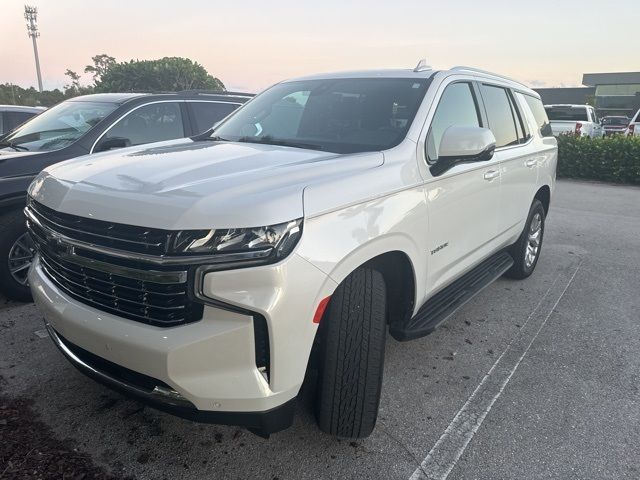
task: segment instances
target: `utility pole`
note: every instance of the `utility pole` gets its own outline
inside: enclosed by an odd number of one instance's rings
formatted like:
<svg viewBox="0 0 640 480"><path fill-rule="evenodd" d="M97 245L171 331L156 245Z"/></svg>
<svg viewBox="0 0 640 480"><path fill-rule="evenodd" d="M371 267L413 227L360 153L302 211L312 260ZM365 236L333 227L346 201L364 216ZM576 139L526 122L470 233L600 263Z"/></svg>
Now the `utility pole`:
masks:
<svg viewBox="0 0 640 480"><path fill-rule="evenodd" d="M39 58L37 46L37 39L40 35L38 31L37 22L37 8L25 5L25 10L24 17L27 21L27 26L28 36L32 38L35 60L37 75L39 92L43 92L42 80L41 75Z"/></svg>

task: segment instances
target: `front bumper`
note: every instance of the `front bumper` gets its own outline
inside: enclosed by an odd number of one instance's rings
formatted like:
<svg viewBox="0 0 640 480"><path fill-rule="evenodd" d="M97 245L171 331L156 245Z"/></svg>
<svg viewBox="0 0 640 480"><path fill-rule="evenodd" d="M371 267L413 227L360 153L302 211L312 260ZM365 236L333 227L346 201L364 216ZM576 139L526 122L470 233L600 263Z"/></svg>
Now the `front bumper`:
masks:
<svg viewBox="0 0 640 480"><path fill-rule="evenodd" d="M54 343L71 364L87 376L108 387L135 398L155 408L186 419L207 423L244 426L261 435L268 435L285 429L292 425L295 407L295 399L289 400L282 405L263 412L231 412L203 411L196 409L194 405L176 392L157 384L152 389L151 385L157 382L150 378L143 379L148 388L133 380L140 375L98 357L77 346L72 344L60 336L50 324L46 324L47 331Z"/></svg>
<svg viewBox="0 0 640 480"><path fill-rule="evenodd" d="M74 300L58 288L45 274L37 257L28 276L35 302L44 315L53 338L103 360L158 381L176 394L159 395L152 390L136 391L137 385L124 386L112 374L99 375L81 366L56 342L72 363L101 382L142 399L159 408L184 417L217 423L231 423L259 429L272 422L263 418L277 417L274 425L281 426L288 422L281 420L282 411L289 411L303 381L317 326L312 321L316 304L335 289L335 283L319 270L294 253L279 264L205 274L202 293L219 302L237 307L246 313L240 313L209 305L205 306L202 320L170 328L157 327L119 317ZM271 362L269 379L265 378L256 366L253 319L249 312L255 312L265 317L268 327Z"/></svg>

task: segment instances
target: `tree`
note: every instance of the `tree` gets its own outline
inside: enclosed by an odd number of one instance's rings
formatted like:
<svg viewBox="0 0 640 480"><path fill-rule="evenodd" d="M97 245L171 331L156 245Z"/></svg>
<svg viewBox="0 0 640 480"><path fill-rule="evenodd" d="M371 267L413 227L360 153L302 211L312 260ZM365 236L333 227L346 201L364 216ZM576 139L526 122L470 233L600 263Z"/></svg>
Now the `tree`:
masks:
<svg viewBox="0 0 640 480"><path fill-rule="evenodd" d="M196 89L202 89L224 91L225 87L221 81L209 74L203 66L189 59L180 57L167 57L157 60L132 60L128 62L112 63L102 74L99 81L96 81L95 90L101 92L149 92L176 91Z"/></svg>
<svg viewBox="0 0 640 480"><path fill-rule="evenodd" d="M64 85L64 91L71 90L79 91L81 87L79 82L80 76L75 72L69 69L67 69L64 74L64 75L68 77L70 81L70 83L66 85Z"/></svg>
<svg viewBox="0 0 640 480"><path fill-rule="evenodd" d="M115 58L110 56L106 54L100 54L92 57L93 65L87 65L84 70L85 73L92 73L94 81L94 83L99 81L109 68L111 68L116 62Z"/></svg>

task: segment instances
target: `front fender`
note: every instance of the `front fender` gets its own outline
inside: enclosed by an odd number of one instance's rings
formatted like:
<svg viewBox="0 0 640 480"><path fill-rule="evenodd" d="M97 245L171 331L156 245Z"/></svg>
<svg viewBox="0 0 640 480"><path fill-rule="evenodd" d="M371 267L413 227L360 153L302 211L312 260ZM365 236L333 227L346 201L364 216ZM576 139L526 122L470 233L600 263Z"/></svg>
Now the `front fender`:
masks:
<svg viewBox="0 0 640 480"><path fill-rule="evenodd" d="M415 298L420 299L426 288L426 277L427 259L426 250L420 246L426 244L428 225L427 207L424 194L420 185L390 195L340 209L314 217L305 220L304 231L297 253L326 274L338 284L357 268L372 259L385 253L399 251L405 253L412 265L415 276Z"/></svg>

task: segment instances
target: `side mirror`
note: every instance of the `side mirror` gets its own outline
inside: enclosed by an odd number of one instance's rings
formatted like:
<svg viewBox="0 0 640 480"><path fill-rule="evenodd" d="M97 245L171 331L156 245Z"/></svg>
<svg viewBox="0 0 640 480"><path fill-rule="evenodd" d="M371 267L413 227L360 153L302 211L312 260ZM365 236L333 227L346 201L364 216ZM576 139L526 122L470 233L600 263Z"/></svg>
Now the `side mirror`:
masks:
<svg viewBox="0 0 640 480"><path fill-rule="evenodd" d="M496 140L491 130L482 127L462 126L452 125L445 130L441 139L438 154L438 159L436 163L429 168L433 176L439 176L457 164L474 162L487 161L492 158L496 147Z"/></svg>
<svg viewBox="0 0 640 480"><path fill-rule="evenodd" d="M128 139L120 137L112 137L100 141L95 150L95 152L100 152L107 151L112 149L123 148L131 145Z"/></svg>

